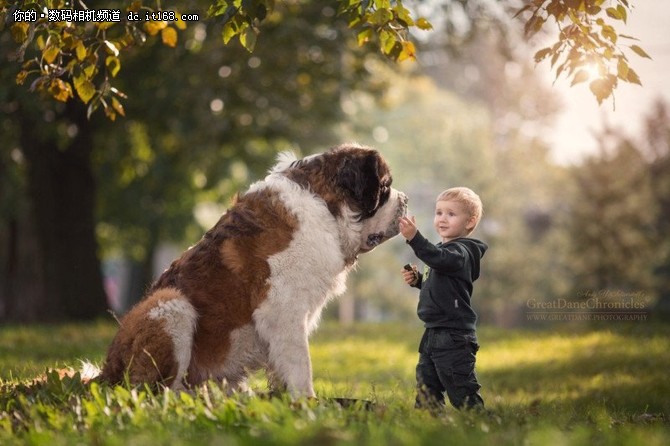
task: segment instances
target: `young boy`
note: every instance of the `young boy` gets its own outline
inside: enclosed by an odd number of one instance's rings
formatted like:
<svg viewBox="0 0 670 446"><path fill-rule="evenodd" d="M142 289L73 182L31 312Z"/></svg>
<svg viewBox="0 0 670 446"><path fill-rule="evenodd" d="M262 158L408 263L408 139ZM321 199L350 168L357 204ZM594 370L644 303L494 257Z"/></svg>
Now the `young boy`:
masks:
<svg viewBox="0 0 670 446"><path fill-rule="evenodd" d="M455 408L483 408L484 403L479 393L480 386L475 373L476 352L479 348L475 331L477 317L471 305L473 283L479 276L481 259L488 247L481 241L466 237L474 231L482 215L482 203L477 194L465 187L447 189L437 197L433 226L443 241L435 245L430 242L418 231L414 217L400 217L400 231L418 258L425 263L424 273L419 273L415 264L402 272L405 283L421 289L417 312L426 329L419 346L420 357L416 370L418 392L416 400L416 408L439 408L445 405L444 391Z"/></svg>

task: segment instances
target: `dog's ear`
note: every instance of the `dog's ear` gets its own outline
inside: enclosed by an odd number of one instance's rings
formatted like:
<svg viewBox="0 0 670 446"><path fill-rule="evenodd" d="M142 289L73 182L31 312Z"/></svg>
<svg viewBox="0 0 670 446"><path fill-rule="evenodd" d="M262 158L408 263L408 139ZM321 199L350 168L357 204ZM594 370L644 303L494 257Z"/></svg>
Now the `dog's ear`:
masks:
<svg viewBox="0 0 670 446"><path fill-rule="evenodd" d="M384 190L390 185L390 176L386 165L376 151L369 151L359 156L345 158L339 168L337 175L337 185L344 190L360 211L359 220L371 217L383 203Z"/></svg>

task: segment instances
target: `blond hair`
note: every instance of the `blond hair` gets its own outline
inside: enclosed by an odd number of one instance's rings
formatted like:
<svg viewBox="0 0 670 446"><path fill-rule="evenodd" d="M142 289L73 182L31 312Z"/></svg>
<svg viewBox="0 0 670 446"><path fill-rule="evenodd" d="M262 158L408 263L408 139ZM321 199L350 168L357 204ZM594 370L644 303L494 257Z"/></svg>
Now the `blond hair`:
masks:
<svg viewBox="0 0 670 446"><path fill-rule="evenodd" d="M463 204L470 217L475 219L475 223L471 230L467 233L470 235L478 225L483 213L483 206L480 197L473 191L466 187L454 187L443 191L437 197L436 201L456 201Z"/></svg>

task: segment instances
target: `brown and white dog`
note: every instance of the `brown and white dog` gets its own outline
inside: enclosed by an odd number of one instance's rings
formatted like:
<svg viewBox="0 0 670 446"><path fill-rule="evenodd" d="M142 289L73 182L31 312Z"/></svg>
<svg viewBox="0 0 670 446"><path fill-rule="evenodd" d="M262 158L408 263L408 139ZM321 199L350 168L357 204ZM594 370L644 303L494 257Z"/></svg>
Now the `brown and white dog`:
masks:
<svg viewBox="0 0 670 446"><path fill-rule="evenodd" d="M387 164L376 150L349 143L299 160L289 153L280 154L277 163L266 178L253 184L205 235L170 266L151 287L146 297L125 316L109 349L100 377L104 381L116 383L128 377L131 383L163 384L177 390L209 379L224 380L234 389L245 389L247 373L265 367L271 387L278 390L286 389L294 396L314 396L308 337L318 324L322 310L329 299L344 292L346 276L359 256L399 233L398 218L406 212L407 196L391 187L392 178Z"/></svg>

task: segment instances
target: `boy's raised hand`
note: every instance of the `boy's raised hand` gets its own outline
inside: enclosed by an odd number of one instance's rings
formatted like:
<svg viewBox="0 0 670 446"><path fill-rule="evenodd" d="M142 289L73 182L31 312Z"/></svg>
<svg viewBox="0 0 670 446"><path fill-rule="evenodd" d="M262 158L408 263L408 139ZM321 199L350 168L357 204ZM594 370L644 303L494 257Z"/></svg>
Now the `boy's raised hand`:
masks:
<svg viewBox="0 0 670 446"><path fill-rule="evenodd" d="M403 236L407 241L411 241L414 237L418 231L416 225L416 221L414 216L402 216L399 220L399 227L400 231Z"/></svg>

